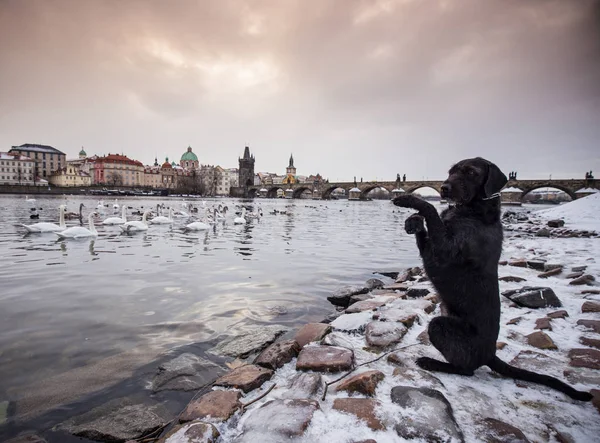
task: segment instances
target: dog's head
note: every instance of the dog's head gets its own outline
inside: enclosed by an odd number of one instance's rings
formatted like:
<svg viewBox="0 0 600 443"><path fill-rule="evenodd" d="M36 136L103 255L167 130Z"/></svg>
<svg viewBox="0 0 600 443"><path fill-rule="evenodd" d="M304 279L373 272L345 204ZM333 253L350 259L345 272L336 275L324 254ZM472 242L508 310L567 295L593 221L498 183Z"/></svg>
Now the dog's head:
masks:
<svg viewBox="0 0 600 443"><path fill-rule="evenodd" d="M441 196L460 204L467 204L476 200L484 200L492 198L502 189L507 182L507 178L496 165L482 158L479 157L460 161L449 170L449 177L443 184L441 190Z"/></svg>

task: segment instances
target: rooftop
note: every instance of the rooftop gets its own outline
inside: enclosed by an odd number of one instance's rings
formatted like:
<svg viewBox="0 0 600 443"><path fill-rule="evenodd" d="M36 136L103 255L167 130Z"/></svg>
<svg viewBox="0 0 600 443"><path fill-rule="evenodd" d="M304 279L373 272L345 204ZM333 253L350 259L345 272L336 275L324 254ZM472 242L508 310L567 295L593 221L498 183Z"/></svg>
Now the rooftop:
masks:
<svg viewBox="0 0 600 443"><path fill-rule="evenodd" d="M12 146L11 150L19 150L32 152L36 152L49 153L65 155L64 153L57 149L49 145L33 144L28 143L18 146Z"/></svg>
<svg viewBox="0 0 600 443"><path fill-rule="evenodd" d="M198 158L195 153L192 152L192 148L190 147L188 147L186 152L182 155L181 160L182 161L198 161Z"/></svg>
<svg viewBox="0 0 600 443"><path fill-rule="evenodd" d="M4 152L0 152L0 159L3 160L12 160L27 161L34 162L34 160L26 156L16 154L12 154Z"/></svg>
<svg viewBox="0 0 600 443"><path fill-rule="evenodd" d="M143 164L139 161L131 159L124 155L116 154L109 154L104 157L99 157L94 161L105 163L117 163L128 164L136 166L143 166Z"/></svg>

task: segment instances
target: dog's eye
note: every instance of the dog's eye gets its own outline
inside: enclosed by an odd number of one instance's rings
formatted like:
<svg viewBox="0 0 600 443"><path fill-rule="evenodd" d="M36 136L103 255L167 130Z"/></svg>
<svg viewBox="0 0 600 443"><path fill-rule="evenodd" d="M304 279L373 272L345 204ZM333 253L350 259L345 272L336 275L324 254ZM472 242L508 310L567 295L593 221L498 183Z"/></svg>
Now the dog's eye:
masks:
<svg viewBox="0 0 600 443"><path fill-rule="evenodd" d="M467 174L470 176L474 176L476 175L475 171L471 170L468 170Z"/></svg>

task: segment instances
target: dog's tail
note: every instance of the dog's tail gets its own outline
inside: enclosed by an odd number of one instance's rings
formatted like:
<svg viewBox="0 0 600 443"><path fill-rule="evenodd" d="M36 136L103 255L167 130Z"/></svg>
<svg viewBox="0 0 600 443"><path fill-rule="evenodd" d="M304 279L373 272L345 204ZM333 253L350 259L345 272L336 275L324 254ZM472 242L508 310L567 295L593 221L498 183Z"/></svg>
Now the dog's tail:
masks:
<svg viewBox="0 0 600 443"><path fill-rule="evenodd" d="M593 397L591 393L577 390L556 378L549 376L532 372L512 366L495 356L491 362L487 365L494 371L504 376L520 380L541 384L557 390L576 400L583 401L590 401Z"/></svg>

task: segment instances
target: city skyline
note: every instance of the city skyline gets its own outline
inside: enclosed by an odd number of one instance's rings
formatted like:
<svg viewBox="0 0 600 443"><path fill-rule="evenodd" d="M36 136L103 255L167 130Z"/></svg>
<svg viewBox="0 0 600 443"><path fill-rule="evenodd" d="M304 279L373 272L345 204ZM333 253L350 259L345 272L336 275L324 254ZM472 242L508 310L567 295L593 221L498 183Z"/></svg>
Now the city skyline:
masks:
<svg viewBox="0 0 600 443"><path fill-rule="evenodd" d="M257 157L256 171L283 173L290 153L295 153L299 174L319 173L333 180L351 181L353 177L390 180L398 173L417 178L442 178L452 163L466 157L485 156L507 171L517 170L522 178L577 177L600 167L600 25L600 1L512 1L327 1L308 3L295 1L195 2L182 0L171 6L157 1L114 2L58 0L47 2L8 1L0 2L0 116L0 143L5 149L28 142L52 145L74 157L82 145L91 154L123 153L148 165L167 156L177 161L187 146L192 146L202 163L234 167L246 144Z"/></svg>

